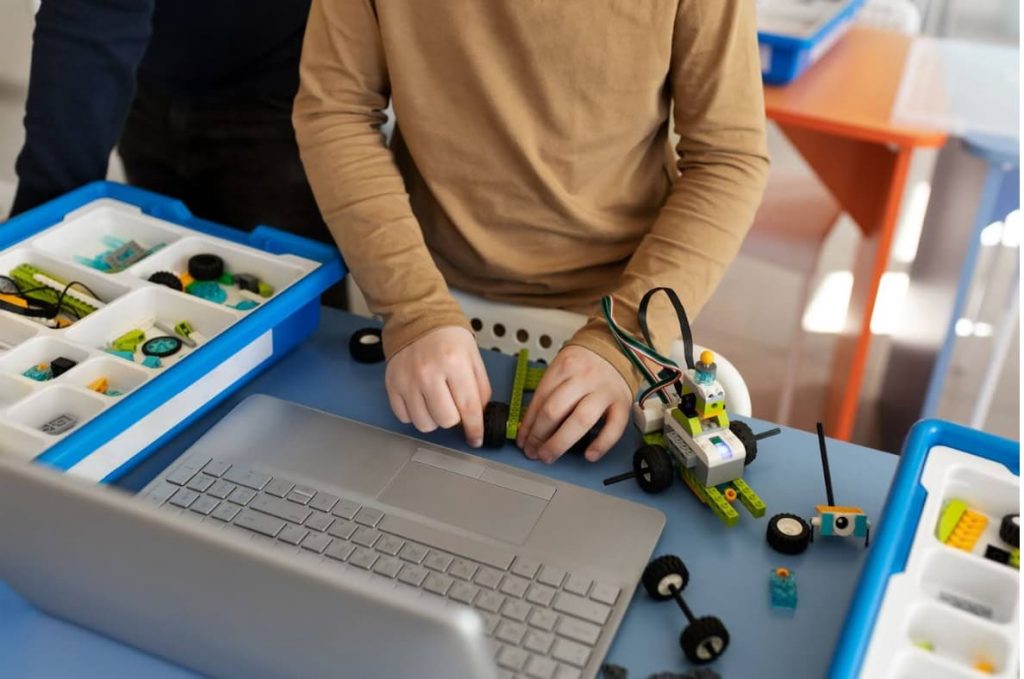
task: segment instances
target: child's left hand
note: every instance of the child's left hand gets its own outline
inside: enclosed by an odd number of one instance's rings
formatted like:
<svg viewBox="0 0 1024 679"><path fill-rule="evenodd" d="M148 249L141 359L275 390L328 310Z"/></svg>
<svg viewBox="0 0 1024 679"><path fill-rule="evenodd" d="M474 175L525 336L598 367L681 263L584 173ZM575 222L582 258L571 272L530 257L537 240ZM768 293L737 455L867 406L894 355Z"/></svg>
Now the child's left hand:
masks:
<svg viewBox="0 0 1024 679"><path fill-rule="evenodd" d="M531 399L517 436L517 444L529 458L551 463L556 460L585 435L604 417L605 423L600 433L587 448L585 454L587 460L592 462L601 458L621 437L629 420L633 398L629 386L616 369L604 359L588 349L572 345L561 350L546 371Z"/></svg>

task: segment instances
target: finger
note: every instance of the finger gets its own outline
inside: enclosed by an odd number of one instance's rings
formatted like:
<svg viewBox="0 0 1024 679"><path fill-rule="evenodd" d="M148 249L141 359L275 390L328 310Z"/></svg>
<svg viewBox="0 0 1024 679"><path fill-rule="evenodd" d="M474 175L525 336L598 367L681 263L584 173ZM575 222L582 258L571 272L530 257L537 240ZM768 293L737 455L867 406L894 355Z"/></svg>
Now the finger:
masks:
<svg viewBox="0 0 1024 679"><path fill-rule="evenodd" d="M448 378L448 387L462 424L467 443L474 448L481 446L483 437L483 417L481 399L477 380L474 376L463 373Z"/></svg>
<svg viewBox="0 0 1024 679"><path fill-rule="evenodd" d="M472 362L473 372L477 387L479 396L479 403L485 403L491 400L492 390L486 370L480 352L475 351Z"/></svg>
<svg viewBox="0 0 1024 679"><path fill-rule="evenodd" d="M412 421L417 430L424 433L428 433L437 429L437 425L430 414L423 396L419 391L402 397L405 403Z"/></svg>
<svg viewBox="0 0 1024 679"><path fill-rule="evenodd" d="M537 413L536 418L526 437L526 444L524 449L528 455L538 455L540 447L547 441L571 414L577 405L586 395L579 381L568 380L563 382L541 403L537 405Z"/></svg>
<svg viewBox="0 0 1024 679"><path fill-rule="evenodd" d="M577 403L575 407L561 425L539 448L537 452L541 460L549 464L554 462L589 431L602 417L609 404L605 396L597 393L590 393Z"/></svg>
<svg viewBox="0 0 1024 679"><path fill-rule="evenodd" d="M409 424L411 420L407 407L403 399L398 393L394 393L389 389L387 393L390 405L397 419L404 424Z"/></svg>
<svg viewBox="0 0 1024 679"><path fill-rule="evenodd" d="M607 411L605 424L598 435L587 448L585 457L589 462L594 462L602 458L621 438L629 421L630 408L621 404L613 404Z"/></svg>
<svg viewBox="0 0 1024 679"><path fill-rule="evenodd" d="M548 399L549 395L568 379L568 375L562 373L557 363L553 363L551 367L544 374L528 405L517 435L517 446L526 451L527 442L541 410ZM528 457L532 457L531 453L527 453Z"/></svg>
<svg viewBox="0 0 1024 679"><path fill-rule="evenodd" d="M453 427L459 423L460 417L447 382L442 380L435 383L431 383L424 389L423 394L427 409L433 422L445 429Z"/></svg>

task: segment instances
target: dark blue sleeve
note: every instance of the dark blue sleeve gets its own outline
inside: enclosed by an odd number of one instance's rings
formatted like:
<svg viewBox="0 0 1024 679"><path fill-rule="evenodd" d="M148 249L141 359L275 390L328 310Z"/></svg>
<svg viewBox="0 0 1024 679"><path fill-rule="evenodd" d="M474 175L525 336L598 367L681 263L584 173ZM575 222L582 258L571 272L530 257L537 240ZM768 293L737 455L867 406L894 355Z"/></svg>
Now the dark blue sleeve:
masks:
<svg viewBox="0 0 1024 679"><path fill-rule="evenodd" d="M86 183L105 177L110 154L120 134L134 94L136 69L144 54L150 37L154 0L44 0L36 18L29 89L25 118L25 142L16 163L18 187L12 211L14 215Z"/></svg>

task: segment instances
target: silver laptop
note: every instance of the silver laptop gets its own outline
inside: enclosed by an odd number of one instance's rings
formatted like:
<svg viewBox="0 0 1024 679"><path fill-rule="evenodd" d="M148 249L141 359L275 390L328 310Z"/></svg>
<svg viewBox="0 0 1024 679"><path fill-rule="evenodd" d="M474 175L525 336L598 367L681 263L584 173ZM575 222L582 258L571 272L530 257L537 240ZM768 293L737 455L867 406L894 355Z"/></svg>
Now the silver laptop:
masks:
<svg viewBox="0 0 1024 679"><path fill-rule="evenodd" d="M244 401L139 494L142 503L38 468L0 464L0 543L20 548L0 551L0 577L41 608L207 674L220 676L487 677L594 677L664 525L664 516L656 510L273 398L256 395Z"/></svg>

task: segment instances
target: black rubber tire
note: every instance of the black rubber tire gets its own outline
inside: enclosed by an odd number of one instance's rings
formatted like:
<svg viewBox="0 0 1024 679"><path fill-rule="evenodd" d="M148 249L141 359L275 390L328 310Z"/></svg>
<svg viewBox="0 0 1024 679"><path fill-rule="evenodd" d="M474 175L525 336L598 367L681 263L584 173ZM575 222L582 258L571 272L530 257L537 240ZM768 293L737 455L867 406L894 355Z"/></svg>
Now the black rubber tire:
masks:
<svg viewBox="0 0 1024 679"><path fill-rule="evenodd" d="M483 422L484 432L482 445L486 448L494 449L502 447L507 439L507 425L509 417L509 405L502 402L493 401L486 404L483 414Z"/></svg>
<svg viewBox="0 0 1024 679"><path fill-rule="evenodd" d="M157 271L148 278L149 282L165 286L177 291L183 291L184 288L179 277L173 273L165 271Z"/></svg>
<svg viewBox="0 0 1024 679"><path fill-rule="evenodd" d="M223 259L218 255L207 253L203 253L192 256L188 261L188 274L197 281L215 281L221 278L224 273L225 268Z"/></svg>
<svg viewBox="0 0 1024 679"><path fill-rule="evenodd" d="M812 528L806 521L797 515L786 513L775 514L770 518L767 525L766 536L769 546L777 552L788 555L796 555L804 552L810 544L812 537ZM794 532L795 527L799 527L799 532Z"/></svg>
<svg viewBox="0 0 1024 679"><path fill-rule="evenodd" d="M660 493L672 485L675 473L673 462L667 450L663 446L646 444L638 448L633 457L633 469L637 483L644 492L652 494Z"/></svg>
<svg viewBox="0 0 1024 679"><path fill-rule="evenodd" d="M679 557L671 554L658 556L645 567L641 580L645 589L652 598L659 601L663 601L672 598L672 594L663 587L667 578L673 581L679 591L683 591L687 586L689 579L688 569Z"/></svg>
<svg viewBox="0 0 1024 679"><path fill-rule="evenodd" d="M1009 545L1015 548L1019 548L1019 534L1020 530L1019 521L1019 514L1011 514L1003 516L999 531L1000 538Z"/></svg>
<svg viewBox="0 0 1024 679"><path fill-rule="evenodd" d="M357 362L367 364L379 363L385 361L381 332L379 328L372 327L358 330L350 336L349 348L352 358Z"/></svg>
<svg viewBox="0 0 1024 679"><path fill-rule="evenodd" d="M684 629L680 637L680 644L686 657L691 663L701 665L712 662L722 655L728 647L730 639L728 631L724 625L718 618L711 616L696 619Z"/></svg>
<svg viewBox="0 0 1024 679"><path fill-rule="evenodd" d="M758 442L750 427L744 422L734 420L729 423L729 430L743 443L746 452L746 456L744 462L745 466L749 465L756 459L758 450L757 449Z"/></svg>

